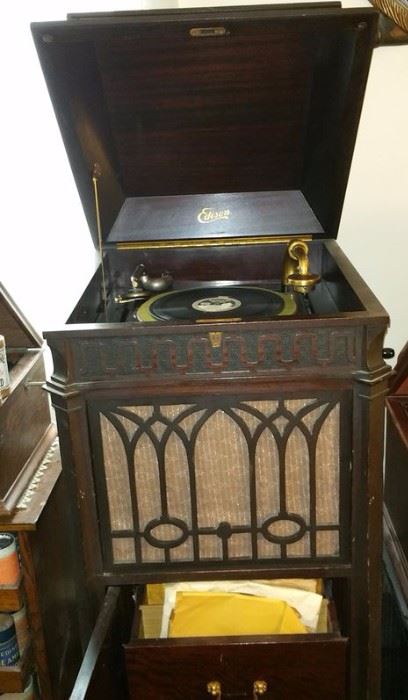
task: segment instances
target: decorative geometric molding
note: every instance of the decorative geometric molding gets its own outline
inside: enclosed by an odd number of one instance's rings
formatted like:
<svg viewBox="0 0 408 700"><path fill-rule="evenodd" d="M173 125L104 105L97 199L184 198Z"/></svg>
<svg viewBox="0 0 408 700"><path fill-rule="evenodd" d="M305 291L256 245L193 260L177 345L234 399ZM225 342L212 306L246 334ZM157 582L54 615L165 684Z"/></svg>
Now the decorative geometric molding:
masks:
<svg viewBox="0 0 408 700"><path fill-rule="evenodd" d="M217 375L227 373L262 374L275 370L334 367L338 368L357 369L357 334L355 329L344 328L340 330L317 329L312 331L284 330L278 333L252 332L223 333L219 347L213 347L208 334L191 334L167 336L145 335L138 338L83 339L73 347L73 377L80 381L103 379L110 376L117 378L130 376Z"/></svg>

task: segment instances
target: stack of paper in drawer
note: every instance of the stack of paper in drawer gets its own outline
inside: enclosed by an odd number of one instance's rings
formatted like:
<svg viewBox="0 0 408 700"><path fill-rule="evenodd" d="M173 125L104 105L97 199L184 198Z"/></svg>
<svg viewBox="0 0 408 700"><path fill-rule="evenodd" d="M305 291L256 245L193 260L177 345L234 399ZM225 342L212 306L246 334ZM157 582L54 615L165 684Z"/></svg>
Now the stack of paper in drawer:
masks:
<svg viewBox="0 0 408 700"><path fill-rule="evenodd" d="M314 579L285 579L265 581L228 581L184 582L172 584L151 584L146 587L145 604L140 606L142 621L143 636L147 638L162 637L211 636L257 634L293 634L327 631L327 606L321 594L322 581Z"/></svg>

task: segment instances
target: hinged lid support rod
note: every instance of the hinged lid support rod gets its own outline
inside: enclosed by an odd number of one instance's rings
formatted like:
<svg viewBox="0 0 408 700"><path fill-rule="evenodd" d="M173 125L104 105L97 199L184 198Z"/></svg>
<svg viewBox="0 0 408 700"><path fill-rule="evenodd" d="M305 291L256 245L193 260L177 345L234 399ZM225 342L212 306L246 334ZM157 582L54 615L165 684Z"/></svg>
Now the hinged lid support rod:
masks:
<svg viewBox="0 0 408 700"><path fill-rule="evenodd" d="M105 320L107 320L107 302L106 279L102 243L102 232L100 214L98 181L102 173L99 163L94 163L92 174L92 179L95 204L95 211L97 231L98 241L98 246L100 258L102 275L102 296L105 316Z"/></svg>

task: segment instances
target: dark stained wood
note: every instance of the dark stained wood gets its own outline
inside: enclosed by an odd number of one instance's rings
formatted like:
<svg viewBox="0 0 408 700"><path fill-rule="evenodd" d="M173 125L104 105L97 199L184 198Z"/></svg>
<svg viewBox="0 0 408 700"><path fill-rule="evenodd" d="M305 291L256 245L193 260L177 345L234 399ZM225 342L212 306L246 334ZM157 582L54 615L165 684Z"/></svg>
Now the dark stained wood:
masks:
<svg viewBox="0 0 408 700"><path fill-rule="evenodd" d="M30 574L29 583L31 587L29 598L30 618L33 617L36 624L34 638L36 648L37 664L46 678L48 666L48 684L50 700L66 700L71 690L92 629L91 625L94 620L83 575L83 571L78 544L75 540L72 522L72 512L66 484L65 474L63 472L57 481L36 525L36 531L22 533L26 547Z"/></svg>
<svg viewBox="0 0 408 700"><path fill-rule="evenodd" d="M4 672L5 686L0 677L0 689L16 692L24 688L27 676L35 670L39 678L43 700L66 700L72 687L89 634L84 639L78 620L85 606L85 616L89 614L88 608L81 603L85 590L76 553L71 541L71 525L68 502L64 485L65 478L61 471L61 463L58 444L54 443L40 464L27 488L23 493L13 515L3 520L2 528L14 532L18 540L22 570L20 585L14 589L2 589L0 593L1 607L5 610L19 610L25 601L29 625L30 650L21 664Z"/></svg>
<svg viewBox="0 0 408 700"><path fill-rule="evenodd" d="M332 579L341 630L330 636L258 640L145 641L132 639L126 649L131 696L147 698L206 697L206 683L220 673L227 693L251 693L252 683L266 674L270 683L269 697L379 699L381 479L384 393L389 372L381 354L388 316L335 241L364 92L375 29L376 13L363 10L267 8L263 6L83 18L32 27L37 47L90 226L96 240L91 176L94 162L101 164L100 193L105 262L107 303L104 309L99 267L64 328L46 333L54 360L54 373L48 384L57 415L70 526L70 548L77 552L76 575L80 615L73 614L83 646L107 586L131 586L148 581L226 577L315 576ZM229 416L239 401L278 401L282 412L288 401L317 399L329 407L340 401L338 437L326 445L326 468L337 449L339 469L335 522L325 522L326 531L337 527L338 547L322 555L315 540L318 496L315 450L318 432L310 437L302 417L285 416L305 436L308 475L308 522L300 521L311 542L307 555L288 557L289 544L278 540L279 552L260 558L255 550L267 531L268 519L286 512L288 430L283 440L272 417L262 419L280 457L279 508L257 519L256 440L246 422L242 430L250 459L250 532L244 531L254 550L228 555L233 526L226 516L205 534L184 523L185 513L173 513L165 489L173 469L165 442L172 435L184 443L189 467L191 520L197 520L195 449L172 417L163 420L163 406L198 405L208 412L218 405ZM248 243L251 231L259 233L259 210L244 212L249 234L237 225L241 245L222 245L207 239L205 225L188 226L171 198L182 196L182 208L211 193L217 201L225 193L242 193L242 201L263 206L261 192L271 192L271 201L291 202L287 189L308 204L299 217L290 205L286 218L273 217L264 234L296 233L312 211L313 233L323 239L310 243L310 268L323 278L310 297L311 314L302 305L294 316L219 323L138 323L115 306L114 295L127 290L133 270L142 262L154 276L170 269L177 289L213 282L251 283L279 288L286 244ZM159 472L160 500L139 525L135 445L143 434L156 457L142 459L143 474ZM85 698L92 682L100 699L115 677L98 676L98 653L110 624L104 611L77 685L79 696ZM194 557L188 557L173 540L170 544L151 534L170 521L195 543ZM122 506L130 492L133 525L114 524L115 508L108 500L111 493ZM132 542L138 555L128 561L114 560L112 539ZM199 535L222 539L218 556L200 556ZM213 26L226 29L218 36L192 37L189 30ZM150 233L148 208L142 211L143 197L158 197ZM151 237L145 250L114 249L114 242L137 243ZM128 480L119 492L111 467L123 468ZM145 418L125 414L140 405L146 408ZM111 435L115 428L122 438L116 454ZM219 463L217 475L223 487L228 477ZM163 426L162 436L153 435L155 420ZM156 247L168 237L173 239L171 248ZM199 245L193 248L186 239L196 236ZM217 448L225 454L224 436ZM226 233L218 223L215 235Z"/></svg>
<svg viewBox="0 0 408 700"><path fill-rule="evenodd" d="M212 396L244 396L253 391L267 398L272 394L301 396L323 390L336 392L336 381L354 391L350 416L354 416L353 487L349 494L353 515L348 535L358 530L351 559L346 562L280 562L256 564L234 562L227 568L216 562L194 566L150 566L149 580L174 580L179 576L189 579L235 576L269 576L272 569L277 576L321 575L349 579L341 615L341 623L349 640L352 687L356 697L378 697L379 667L379 526L381 463L381 420L385 379L388 373L381 356L382 340L387 320L380 305L336 245L325 245L325 266L329 283L336 289L338 304L345 303L345 310L328 317L316 316L242 324L236 323L204 326L153 324L81 324L46 335L56 358L58 370L50 384L63 438L66 464L75 472L80 521L78 527L83 533L88 575L100 588L108 584L130 584L146 580L146 573L135 567L110 567L101 550L108 545L100 529L101 504L96 489L97 476L104 468L94 444L98 433L89 424L88 414L95 392L119 406L139 397L145 400L168 396L170 401L189 401L199 392L206 402L212 402ZM223 361L208 341L210 331L222 332ZM195 359L194 343L199 340L208 348L207 360ZM266 355L261 352L260 338L265 335L274 339ZM368 550L366 530L371 532ZM307 342L306 354L299 349ZM71 352L63 352L68 341ZM191 370L184 365L188 357ZM349 302L355 310L347 310Z"/></svg>
<svg viewBox="0 0 408 700"><path fill-rule="evenodd" d="M299 24L288 32L284 22L275 21L273 28L268 22L254 20L244 23L231 20L227 26L228 36L204 41L191 38L189 31L194 24L150 27L147 33L136 30L131 41L99 42L97 50L98 62L126 193L145 195L233 191L255 191L262 180L266 190L295 188L301 177L303 142L311 80L309 38ZM141 125L144 140L140 141L140 131L134 124ZM291 64L286 61L287 50L291 56ZM129 95L129 77L134 88ZM134 42L139 46L135 55Z"/></svg>
<svg viewBox="0 0 408 700"><path fill-rule="evenodd" d="M385 476L384 493L384 559L388 575L393 582L393 594L398 595L402 605L406 605L408 601L408 344L406 344L399 355L390 382L390 393L386 400L386 417L387 421L386 436ZM385 658L385 674L389 671L386 666L386 655ZM389 680L385 675L385 683ZM401 656L401 661L396 663L404 663Z"/></svg>
<svg viewBox="0 0 408 700"><path fill-rule="evenodd" d="M310 700L338 700L347 698L345 687L345 669L347 640L339 638L319 640L316 635L306 641L285 635L280 639L275 638L253 641L249 638L189 640L146 640L136 645L131 643L125 647L129 684L130 700L142 697L146 700L181 700L187 697L194 698L206 697L207 682L214 680L220 681L225 696L253 698L252 688L255 680L265 680L268 684L268 693L263 697L268 698L280 697L284 700L296 700L300 698Z"/></svg>
<svg viewBox="0 0 408 700"><path fill-rule="evenodd" d="M5 336L8 363L10 363L10 393L0 407L0 518L10 514L55 437L55 427L51 422L49 399L41 387L45 379L45 371L43 355L43 342L24 317L5 289L0 284L0 334Z"/></svg>
<svg viewBox="0 0 408 700"><path fill-rule="evenodd" d="M390 449L391 453L389 459L391 463L396 462L397 456L391 452L395 449L402 456L404 452L404 448L408 449L408 394L400 394L396 393L387 397L386 401L387 411L387 424L394 432L395 442L390 436L389 444L387 440L387 450ZM400 460L400 463L404 469L405 459Z"/></svg>
<svg viewBox="0 0 408 700"><path fill-rule="evenodd" d="M118 700L125 700L127 696L127 686L125 678L123 653L121 646L121 637L123 633L123 627L117 626L120 619L123 593L119 587L109 587L107 591L85 654L73 689L70 695L70 700L109 700L113 697ZM129 611L127 624L125 628L130 626L131 612Z"/></svg>
<svg viewBox="0 0 408 700"><path fill-rule="evenodd" d="M0 281L0 332L5 338L6 345L8 352L12 352L15 347L21 349L25 348L40 348L43 342L41 337L32 327Z"/></svg>
<svg viewBox="0 0 408 700"><path fill-rule="evenodd" d="M107 240L108 244L125 243L137 240L152 241L186 239L199 240L204 237L212 239L222 238L274 235L304 235L323 232L321 226L301 193L297 191L279 191L272 192L208 194L191 196L135 197L126 199ZM210 215L221 217L211 221Z"/></svg>
<svg viewBox="0 0 408 700"><path fill-rule="evenodd" d="M357 131L359 116L363 101L365 86L370 64L370 55L367 49L376 39L376 17L361 17L353 24L353 31L345 32L339 43L330 29L322 34L319 44L319 51L315 56L313 88L311 92L308 130L305 142L305 158L302 190L325 230L328 238L335 238L339 226L349 169ZM353 54L353 61L349 60Z"/></svg>
<svg viewBox="0 0 408 700"><path fill-rule="evenodd" d="M100 658L102 647L106 640L111 625L112 625L120 593L120 588L109 587L107 592L86 652L83 659L75 685L70 696L71 700L81 700L86 697L96 665Z"/></svg>
<svg viewBox="0 0 408 700"><path fill-rule="evenodd" d="M30 642L18 665L5 670L0 682L1 691L15 692L24 690L29 675L35 668L41 683L42 697L46 700L56 700L51 692L47 659L44 646L43 621L39 608L40 592L36 584L36 573L33 563L31 546L27 531L36 529L41 514L61 471L61 466L57 445L55 442L47 453L46 457L38 462L35 476L22 495L21 501L12 518L3 521L2 528L15 532L18 542L22 571L19 585L13 588L2 588L0 594L0 605L2 610L17 611L26 603ZM46 557L40 565L45 566Z"/></svg>
<svg viewBox="0 0 408 700"><path fill-rule="evenodd" d="M267 679L270 692L265 696L272 698L278 692L279 696L288 700L295 697L345 699L345 670L347 639L341 637L335 622L331 632L319 635L310 635L307 639L297 636L246 638L233 638L174 640L138 640L138 616L135 615L132 635L129 643L125 645L126 664L128 672L129 696L123 682L123 660L118 647L111 644L112 631L118 616L119 588L108 588L78 676L69 700L107 700L114 697L120 700L127 698L157 698L168 700L179 698L204 696L208 679L221 681L225 692L234 691L243 697L251 697L253 680ZM318 673L318 665L324 663L325 674ZM292 673L288 674L287 663L292 666ZM106 674L107 667L111 669L110 674Z"/></svg>
<svg viewBox="0 0 408 700"><path fill-rule="evenodd" d="M259 6L249 10L223 7L204 12L150 13L91 18L60 23L33 24L34 37L93 237L97 246L91 175L94 163L100 164L102 173L100 180L103 236L107 236L126 197L282 190L299 190L304 193L328 237L336 236L351 159L375 30L376 14L368 10L341 11L337 6L308 8L304 13L295 9ZM189 34L197 25L225 27L225 35L195 39ZM92 122L95 138L88 138L87 123Z"/></svg>
<svg viewBox="0 0 408 700"><path fill-rule="evenodd" d="M0 515L8 515L16 505L17 501L53 440L55 436L55 429L51 424L49 400L41 385L45 378L45 371L42 350L33 354L25 353L10 372L11 393L0 409L0 460L2 467L0 474Z"/></svg>
<svg viewBox="0 0 408 700"><path fill-rule="evenodd" d="M385 485L385 504L394 529L397 534L400 548L408 559L408 426L408 418L407 414L408 398L395 396L388 399L386 450Z"/></svg>
<svg viewBox="0 0 408 700"><path fill-rule="evenodd" d="M337 305L345 303L345 309L331 317L311 316L305 328L305 319L276 319L273 326L268 322L247 324L244 337L242 324L224 324L199 328L154 324L147 327L140 324L73 326L65 331L48 334L49 343L55 352L58 370L54 382L54 404L58 410L64 400L58 396L61 379L73 391L82 384L83 400L69 399L69 410L63 412L63 435L67 442L65 461L69 465L75 458L82 532L87 533L83 544L89 573L100 587L109 584L130 584L147 579L141 570L112 571L102 564L101 551L94 546L101 536L95 509L95 477L91 454L96 455L90 444L89 425L84 406L89 406L93 391L103 389L104 396L123 403L138 396L147 397L169 396L174 401L176 380L178 397L181 393L190 400L198 391L210 401L213 394L226 395L232 392L241 397L250 389L268 396L272 391L282 395L289 390L296 393L314 392L319 388L335 390L334 376L350 382L351 375L355 376L355 400L352 407L356 417L354 467L353 511L356 524L364 522L357 543L352 561L369 561L363 527L368 527L367 497L378 492L381 452L379 441L370 453L370 468L363 447L369 444L368 434L361 429L372 424L378 439L383 435L378 421L382 408L383 379L388 372L380 355L386 318L378 302L334 242L324 244L324 256L316 254L316 259L324 259L328 282L336 291ZM361 695L367 691L375 698L378 687L378 672L365 673L370 654L377 665L379 644L378 623L380 610L375 576L378 571L378 496L370 506L373 516L370 560L373 564L370 583L367 569L349 564L292 563L291 567L275 562L273 568L275 575L292 576L300 574L350 577L350 593L342 615L342 624L350 633L350 657L356 664L352 682ZM207 375L206 381L191 377L185 369L183 352L164 362L162 370L152 358L156 343L189 343L193 337L207 339L210 329L227 334L224 340L224 366L220 366L218 357L214 354L214 364L198 365ZM228 571L216 564L189 568L151 567L149 577L154 580L173 580L181 575L188 579L236 576L270 575L270 564L258 567L236 563ZM241 371L236 366L233 384L228 376L228 363L234 355L227 353L228 343L239 342L249 352L258 345L258 333L272 335L278 345L267 356L269 365L261 364L263 375L256 376L254 360L250 366L245 363L250 356L243 354ZM291 351L283 350L295 330L297 339L314 337L310 354L304 357L294 345ZM323 341L323 349L329 337L332 354L317 349ZM371 382L375 385L374 399L363 388ZM67 355L60 350L68 338L72 351ZM297 375L288 372L288 359L295 363ZM369 631L371 640L369 653L366 636ZM339 356L336 349L337 341L342 349ZM142 361L138 354L139 350L144 352ZM373 475L369 485L367 472ZM371 598L366 592L372 587Z"/></svg>
<svg viewBox="0 0 408 700"><path fill-rule="evenodd" d="M26 531L35 530L48 499L61 473L61 459L58 447L56 443L54 443L41 463L40 473L35 474L35 483L30 482L26 490L22 495L13 514L7 518L7 531Z"/></svg>
<svg viewBox="0 0 408 700"><path fill-rule="evenodd" d="M350 669L352 680L352 687L356 689L356 697L379 697L381 681L381 581L379 573L381 569L382 527L382 472L379 466L382 462L384 423L384 404L376 399L379 393L384 397L387 387L386 376L382 376L374 385L363 382L355 387L357 392L354 411L353 510L351 524L353 535L353 561L361 563L356 568L352 584L350 614L350 626L352 642L350 652ZM369 345L375 346L376 338L374 329L368 337ZM367 640L361 647L357 658L355 650L363 638Z"/></svg>
<svg viewBox="0 0 408 700"><path fill-rule="evenodd" d="M48 661L46 655L43 628L39 605L39 593L36 584L36 574L30 546L28 540L28 535L24 532L19 533L19 547L25 588L32 641L35 652L36 669L38 674L42 695L45 700L50 700L53 698L49 678Z"/></svg>
<svg viewBox="0 0 408 700"><path fill-rule="evenodd" d="M397 521L395 525L389 514L386 504L384 507L384 520L383 524L384 538L384 545L386 553L388 556L392 571L397 581L403 597L405 601L408 601L408 559L406 555L406 544L403 540L403 533L401 534L401 529Z"/></svg>
<svg viewBox="0 0 408 700"><path fill-rule="evenodd" d="M393 371L393 374L390 380L390 397L397 395L408 395L408 344L407 342L399 354L396 364Z"/></svg>
<svg viewBox="0 0 408 700"><path fill-rule="evenodd" d="M67 19L72 20L85 22L91 19L101 19L113 21L117 19L134 22L136 18L141 22L145 18L151 21L152 17L151 11L117 10L112 11L71 13L67 13ZM273 6L273 11L283 10L292 12L298 10L308 11L313 10L317 11L339 9L342 3L338 0L332 0L313 2L306 1L290 3L289 9L287 4L277 3ZM269 8L258 6L243 6L239 8L240 14L248 13L252 14L254 10L261 11ZM169 10L161 10L155 14L160 22L166 16L169 18L174 17L174 9ZM198 18L207 16L208 12L206 8L202 7L198 7L194 9L194 16ZM189 10L184 9L178 12L179 17L191 15Z"/></svg>
<svg viewBox="0 0 408 700"><path fill-rule="evenodd" d="M387 412L386 450L384 500L385 504L385 544L400 586L407 601L408 599L408 478L408 344L406 344L399 355L391 378L389 395L386 400Z"/></svg>

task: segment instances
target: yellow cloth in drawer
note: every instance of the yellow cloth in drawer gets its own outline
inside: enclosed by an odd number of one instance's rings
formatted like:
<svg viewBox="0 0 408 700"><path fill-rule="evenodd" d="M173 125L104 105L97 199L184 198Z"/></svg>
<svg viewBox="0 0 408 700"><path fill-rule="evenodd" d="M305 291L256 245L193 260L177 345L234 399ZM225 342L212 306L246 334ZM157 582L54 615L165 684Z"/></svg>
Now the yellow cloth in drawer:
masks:
<svg viewBox="0 0 408 700"><path fill-rule="evenodd" d="M211 636L265 634L289 634L308 633L296 612L285 602L279 600L235 593L201 592L177 592L176 603L170 621L168 637Z"/></svg>

